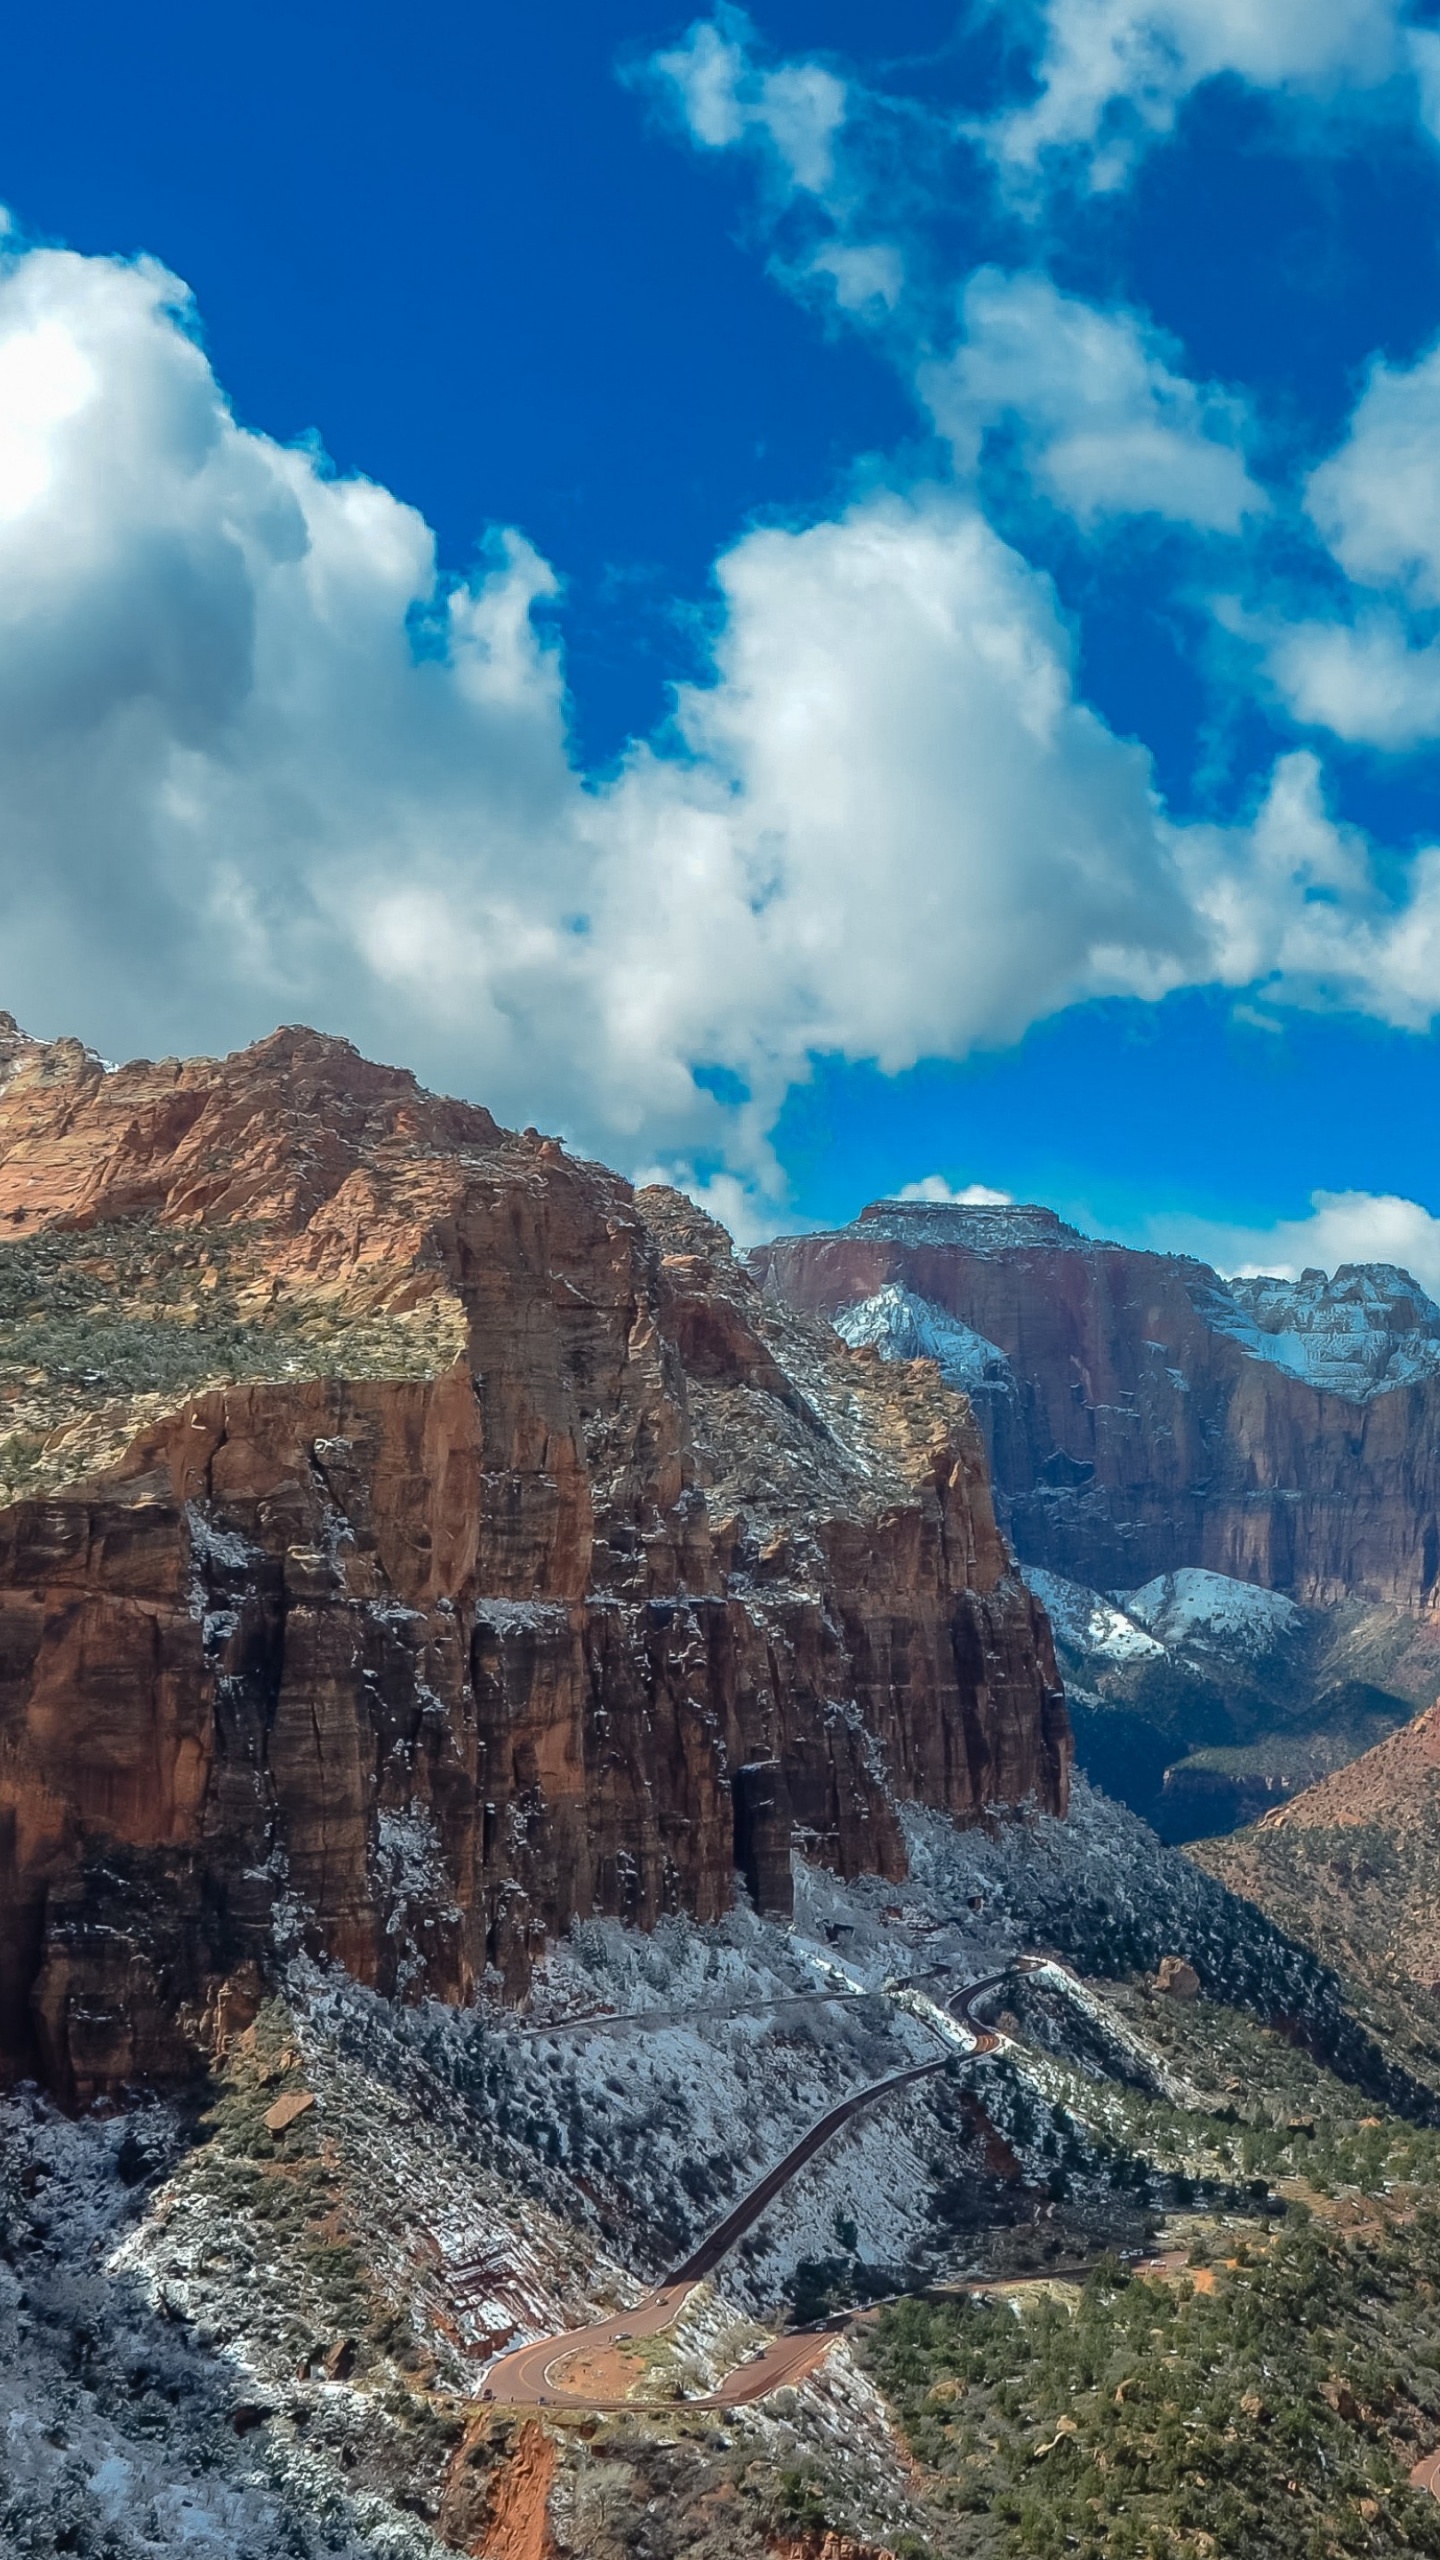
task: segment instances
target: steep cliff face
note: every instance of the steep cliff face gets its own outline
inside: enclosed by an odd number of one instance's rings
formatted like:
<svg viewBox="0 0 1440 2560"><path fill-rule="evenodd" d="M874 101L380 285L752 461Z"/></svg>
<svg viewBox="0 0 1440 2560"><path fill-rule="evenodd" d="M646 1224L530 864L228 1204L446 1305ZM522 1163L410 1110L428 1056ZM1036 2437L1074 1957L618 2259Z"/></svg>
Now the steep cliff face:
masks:
<svg viewBox="0 0 1440 2560"><path fill-rule="evenodd" d="M1044 1210L878 1203L841 1232L780 1241L751 1258L766 1293L835 1319L849 1340L903 1355L925 1350L971 1395L989 1443L1001 1515L1022 1558L1098 1589L1132 1588L1185 1566L1200 1566L1323 1604L1354 1597L1420 1610L1434 1607L1440 1570L1440 1313L1406 1274L1381 1267L1306 1274L1300 1283L1225 1282L1201 1263L1090 1241Z"/></svg>
<svg viewBox="0 0 1440 2560"><path fill-rule="evenodd" d="M576 1913L722 1912L738 1865L759 1899L784 1906L792 1840L841 1872L904 1872L895 1801L916 1797L971 1820L992 1804L1064 1809L1069 1740L1044 1614L1012 1573L971 1412L928 1365L895 1368L761 1297L720 1231L671 1193L644 1192L309 1032L286 1032L235 1058L105 1068L74 1042L43 1046L0 1028L0 1685L0 2059L74 2096L182 2067L188 2050L254 2001L278 1929L386 1991L464 2000L489 1966L518 1994L537 1946Z"/></svg>

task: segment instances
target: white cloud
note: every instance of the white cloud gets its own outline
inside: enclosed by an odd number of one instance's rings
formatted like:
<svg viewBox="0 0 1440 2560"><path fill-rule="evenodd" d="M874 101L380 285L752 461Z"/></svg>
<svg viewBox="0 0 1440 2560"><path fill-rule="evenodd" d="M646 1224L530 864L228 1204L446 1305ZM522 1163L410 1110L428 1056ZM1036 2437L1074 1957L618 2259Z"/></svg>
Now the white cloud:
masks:
<svg viewBox="0 0 1440 2560"><path fill-rule="evenodd" d="M748 534L722 562L716 682L680 693L681 754L638 750L617 784L588 791L569 762L560 664L533 619L554 577L518 535L494 543L484 575L451 591L438 581L429 529L388 493L235 426L186 321L182 290L160 270L39 249L0 270L0 457L18 455L0 482L0 878L9 991L43 1027L76 1024L111 1053L239 1039L279 1016L313 1015L523 1116L542 1115L620 1153L717 1146L755 1166L778 1097L816 1047L895 1064L1008 1036L1077 993L1166 986L1202 959L1152 801L1146 761L1074 698L1067 642L1047 586L969 510L937 492L875 497L829 524ZM728 1111L695 1086L691 1065L720 1061L752 1087L750 1108Z"/></svg>
<svg viewBox="0 0 1440 2560"><path fill-rule="evenodd" d="M1048 586L974 512L940 492L878 497L805 531L752 533L719 566L727 612L715 687L682 692L678 719L697 764L682 786L674 767L645 756L631 769L625 823L672 850L664 878L646 878L641 923L694 955L680 973L687 1017L704 1021L708 1055L736 1058L743 1018L758 1014L791 1058L818 1048L875 1058L886 1071L1014 1036L1023 1024L1084 991L1158 992L1201 955L1154 804L1144 753L1118 741L1074 695L1067 641Z"/></svg>
<svg viewBox="0 0 1440 2560"><path fill-rule="evenodd" d="M804 267L800 281L828 278L838 307L849 316L863 318L895 312L904 288L905 269L902 253L894 243L874 242L850 245L832 241L815 248Z"/></svg>
<svg viewBox="0 0 1440 2560"><path fill-rule="evenodd" d="M1000 11L1029 46L1033 95L960 128L905 97L889 98L809 57L766 68L748 12L725 1L692 24L681 43L652 57L644 71L698 146L713 150L744 144L766 160L772 184L822 200L842 222L852 221L865 184L853 156L842 171L838 146L877 115L903 124L925 151L966 129L1021 200L1049 164L1077 172L1099 192L1124 185L1145 146L1171 132L1183 101L1202 83L1227 74L1296 102L1342 114L1388 90L1391 111L1414 115L1440 137L1440 34L1408 26L1409 0L1000 0ZM894 195L898 170L890 164L882 190Z"/></svg>
<svg viewBox="0 0 1440 2560"><path fill-rule="evenodd" d="M616 779L590 786L571 764L560 662L535 615L556 581L518 534L497 538L474 581L446 586L422 519L386 492L236 426L192 333L181 289L159 269L39 249L0 262L0 997L42 1032L75 1027L111 1055L234 1044L284 1019L312 1018L516 1118L558 1126L624 1164L665 1159L747 1187L725 1201L758 1224L774 1173L766 1139L783 1092L821 1051L894 1068L1007 1040L1079 996L1258 978L1423 1023L1440 1002L1440 850L1420 856L1401 904L1378 894L1366 845L1327 818L1314 759L1290 759L1252 827L1177 830L1163 820L1143 749L1116 738L1076 695L1069 640L1048 585L953 492L872 493L830 522L749 532L721 562L713 682L681 688L665 745L637 747ZM749 1095L723 1104L695 1078L719 1067Z"/></svg>
<svg viewBox="0 0 1440 2560"><path fill-rule="evenodd" d="M834 314L877 339L954 451L962 470L973 467L988 429L1011 428L1025 466L1044 495L1091 532L1122 517L1148 516L1233 535L1270 503L1248 472L1244 447L1249 422L1242 402L1214 385L1196 385L1177 369L1175 345L1136 312L1103 309L1059 290L1045 274L975 270L960 295L958 345L953 300L934 280L935 259L923 250L955 132L924 112L802 60L767 69L753 26L738 9L694 23L681 46L651 59L644 72L702 150L745 149L760 160L777 249L769 264L777 281L803 299L822 298ZM772 103L782 88L808 102L797 139Z"/></svg>
<svg viewBox="0 0 1440 2560"><path fill-rule="evenodd" d="M1110 516L1152 514L1210 530L1235 532L1246 515L1264 510L1269 502L1247 473L1242 447L1245 419L1239 402L1212 388L1201 388L1170 369L1167 344L1133 312L1100 310L1035 273L1008 276L990 267L973 274L962 295L962 340L953 357L921 368L920 392L962 463L975 460L985 428L1007 418L1017 422L1029 471L1050 500L1088 527Z"/></svg>
<svg viewBox="0 0 1440 2560"><path fill-rule="evenodd" d="M885 122L890 104L858 80L846 80L814 57L771 63L746 11L722 2L709 17L693 22L679 45L649 56L632 75L694 146L703 151L742 150L756 168L762 205L778 236L784 216L784 249L771 256L770 272L785 288L808 300L820 299L853 324L883 332L902 310L910 280L902 196L910 200L914 182L899 183L892 155L879 177L872 161L875 121ZM901 112L911 138L926 119L909 106ZM899 339L913 335L913 315L906 315Z"/></svg>
<svg viewBox="0 0 1440 2560"><path fill-rule="evenodd" d="M1435 632L1435 611L1440 605L1440 346L1407 369L1375 364L1342 443L1310 476L1306 491L1307 512L1353 589L1344 612L1287 623L1258 620L1253 635L1261 643L1269 676L1296 719L1350 741L1402 753L1440 738L1440 641Z"/></svg>
<svg viewBox="0 0 1440 2560"><path fill-rule="evenodd" d="M1439 345L1410 369L1396 369L1377 362L1353 415L1344 445L1312 474L1306 495L1309 511L1334 555L1357 585L1401 588L1417 606L1440 605L1440 349Z"/></svg>
<svg viewBox="0 0 1440 2560"><path fill-rule="evenodd" d="M823 196L834 178L834 143L846 115L846 85L817 61L786 63L769 70L756 65L753 53L754 33L747 15L737 7L719 6L710 19L694 22L679 46L656 54L646 66L649 77L680 115L692 140L703 149L723 149L742 143L761 152L785 187Z"/></svg>
<svg viewBox="0 0 1440 2560"><path fill-rule="evenodd" d="M1013 1194L976 1183L954 1189L942 1175L930 1174L916 1181L903 1185L897 1195L900 1200L959 1206L1008 1206L1013 1204Z"/></svg>
<svg viewBox="0 0 1440 2560"><path fill-rule="evenodd" d="M1392 752L1412 750L1440 736L1440 642L1432 640L1418 645L1404 621L1393 611L1377 610L1361 615L1354 624L1314 621L1274 628L1266 652L1268 671L1294 717L1306 725L1322 727L1349 743L1370 744Z"/></svg>
<svg viewBox="0 0 1440 2560"><path fill-rule="evenodd" d="M1091 185L1104 190L1123 183L1144 140L1170 131L1182 100L1202 82L1227 71L1260 88L1334 100L1381 85L1410 68L1403 0L1044 0L1036 72L1038 95L980 128L998 161L1016 173L1034 172L1051 152L1074 153L1087 163Z"/></svg>
<svg viewBox="0 0 1440 2560"><path fill-rule="evenodd" d="M1386 893L1366 837L1358 829L1337 823L1326 808L1321 769L1314 755L1301 750L1278 760L1262 807L1249 825L1227 830L1194 828L1176 836L1177 855L1196 914L1207 926L1215 978L1236 987L1261 984L1281 1001L1348 1006L1403 1029L1427 1030L1440 1015L1440 847L1425 848L1411 863L1402 894Z"/></svg>
<svg viewBox="0 0 1440 2560"><path fill-rule="evenodd" d="M1175 1215L1148 1222L1144 1238L1154 1249L1192 1253L1227 1275L1269 1274L1296 1279L1305 1269L1320 1269L1331 1275L1342 1264L1383 1263L1406 1269L1431 1296L1440 1297L1440 1219L1416 1202L1393 1195L1315 1191L1307 1217L1258 1228Z"/></svg>

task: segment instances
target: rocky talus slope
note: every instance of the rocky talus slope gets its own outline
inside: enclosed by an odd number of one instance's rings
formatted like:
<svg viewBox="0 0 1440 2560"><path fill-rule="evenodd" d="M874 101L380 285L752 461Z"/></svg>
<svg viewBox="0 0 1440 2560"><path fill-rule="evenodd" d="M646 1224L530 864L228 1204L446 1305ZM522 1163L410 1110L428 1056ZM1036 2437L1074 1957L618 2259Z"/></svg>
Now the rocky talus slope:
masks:
<svg viewBox="0 0 1440 2560"><path fill-rule="evenodd" d="M519 1993L538 1949L577 1914L719 1916L740 1870L761 1907L787 1907L792 1843L842 1874L904 1872L898 1803L915 1798L969 1821L991 1805L1064 1809L1069 1742L1044 1613L1014 1575L970 1410L929 1365L888 1365L759 1294L720 1231L672 1193L643 1191L314 1033L288 1030L233 1058L105 1066L76 1042L31 1043L5 1017L0 1032L0 2060L74 2098L180 2068L255 2010L278 1936L385 1992L467 2000L486 1975Z"/></svg>
<svg viewBox="0 0 1440 2560"><path fill-rule="evenodd" d="M1043 1209L880 1201L844 1230L779 1241L751 1258L766 1293L834 1319L848 1339L902 1358L925 1352L972 1395L989 1444L1000 1511L1022 1559L1097 1590L1133 1589L1186 1566L1203 1567L1322 1606L1359 1600L1410 1611L1433 1609L1440 1584L1440 1312L1405 1272L1382 1265L1303 1274L1299 1281L1225 1280L1199 1262L1091 1241Z"/></svg>

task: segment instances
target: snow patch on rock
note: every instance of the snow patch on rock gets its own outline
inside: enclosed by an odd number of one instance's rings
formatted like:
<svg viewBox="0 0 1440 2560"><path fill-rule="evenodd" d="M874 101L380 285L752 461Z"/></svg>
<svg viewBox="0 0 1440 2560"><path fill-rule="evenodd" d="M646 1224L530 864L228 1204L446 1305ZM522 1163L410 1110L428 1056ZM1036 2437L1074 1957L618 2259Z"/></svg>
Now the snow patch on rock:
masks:
<svg viewBox="0 0 1440 2560"><path fill-rule="evenodd" d="M1333 1276L1309 1269L1297 1279L1268 1275L1241 1275L1222 1282L1207 1274L1190 1289L1195 1307L1212 1329L1238 1341L1251 1356L1285 1369L1314 1387L1356 1402L1440 1374L1440 1310L1408 1272L1395 1265L1342 1265Z"/></svg>
<svg viewBox="0 0 1440 2560"><path fill-rule="evenodd" d="M870 1297L838 1312L833 1319L836 1330L851 1347L874 1346L886 1360L934 1359L947 1381L968 1391L984 1384L1014 1383L1009 1360L1001 1348L938 1305L894 1283L888 1283Z"/></svg>
<svg viewBox="0 0 1440 2560"><path fill-rule="evenodd" d="M1303 1629L1303 1612L1283 1594L1200 1568L1188 1567L1157 1577L1137 1589L1115 1595L1129 1618L1148 1630L1160 1647L1184 1651L1206 1650L1251 1660L1268 1656Z"/></svg>
<svg viewBox="0 0 1440 2560"><path fill-rule="evenodd" d="M1121 1665L1163 1658L1167 1647L1135 1614L1108 1597L1043 1568L1025 1566L1022 1577L1044 1606L1058 1641L1070 1651Z"/></svg>

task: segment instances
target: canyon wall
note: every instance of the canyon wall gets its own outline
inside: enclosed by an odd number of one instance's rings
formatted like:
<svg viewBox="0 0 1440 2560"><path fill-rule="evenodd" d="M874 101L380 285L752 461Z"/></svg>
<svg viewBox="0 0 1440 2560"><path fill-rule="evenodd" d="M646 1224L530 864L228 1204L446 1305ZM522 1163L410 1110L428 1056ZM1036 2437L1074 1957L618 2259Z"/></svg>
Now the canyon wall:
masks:
<svg viewBox="0 0 1440 2560"><path fill-rule="evenodd" d="M1440 1577L1440 1314L1406 1274L1381 1265L1305 1275L1299 1283L1225 1282L1200 1262L1093 1242L1041 1209L880 1202L845 1230L783 1240L750 1257L767 1294L837 1321L852 1342L869 1341L888 1354L927 1349L970 1394L989 1446L1000 1513L1022 1559L1099 1589L1130 1589L1193 1564L1323 1604L1353 1598L1432 1610Z"/></svg>
<svg viewBox="0 0 1440 2560"><path fill-rule="evenodd" d="M245 2021L280 1946L306 1947L388 1993L467 2000L486 1973L520 1996L536 1946L576 1915L722 1914L738 1868L758 1901L784 1908L792 1843L845 1873L904 1873L896 1801L917 1797L970 1821L997 1805L1064 1810L1070 1741L1044 1614L1013 1573L970 1408L926 1363L893 1366L761 1295L719 1230L671 1192L645 1192L310 1032L286 1032L235 1058L105 1068L77 1043L35 1044L0 1019L0 2069L38 2072L69 2099L177 2071L223 2027Z"/></svg>

